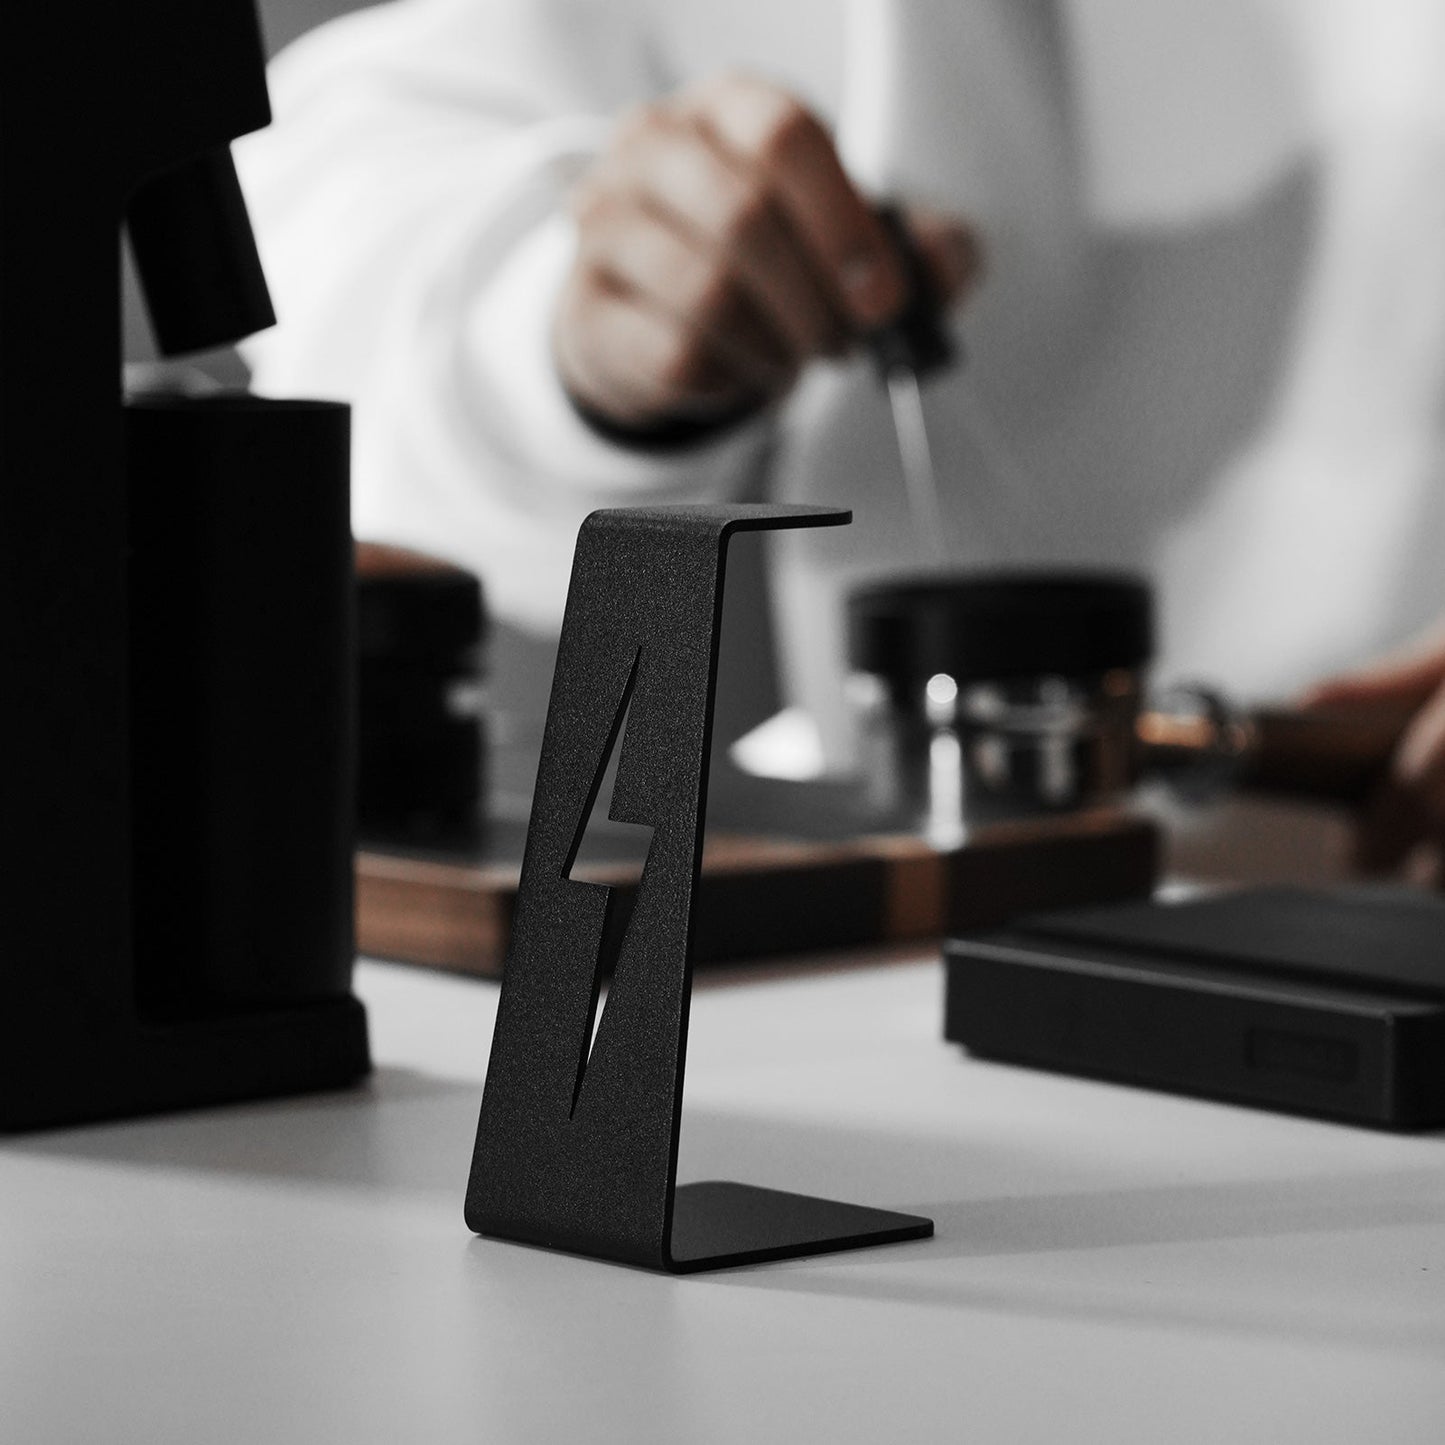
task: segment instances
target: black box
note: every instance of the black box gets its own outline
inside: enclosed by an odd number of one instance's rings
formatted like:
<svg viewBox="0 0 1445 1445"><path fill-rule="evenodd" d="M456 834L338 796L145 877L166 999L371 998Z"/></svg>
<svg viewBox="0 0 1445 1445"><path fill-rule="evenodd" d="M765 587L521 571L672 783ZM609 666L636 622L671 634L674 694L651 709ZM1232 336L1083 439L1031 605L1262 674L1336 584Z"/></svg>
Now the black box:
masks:
<svg viewBox="0 0 1445 1445"><path fill-rule="evenodd" d="M1152 901L1029 916L1005 929L946 943L945 1035L978 1055L1392 1129L1445 1125L1445 900L1401 890L1247 890L1174 903Z"/></svg>

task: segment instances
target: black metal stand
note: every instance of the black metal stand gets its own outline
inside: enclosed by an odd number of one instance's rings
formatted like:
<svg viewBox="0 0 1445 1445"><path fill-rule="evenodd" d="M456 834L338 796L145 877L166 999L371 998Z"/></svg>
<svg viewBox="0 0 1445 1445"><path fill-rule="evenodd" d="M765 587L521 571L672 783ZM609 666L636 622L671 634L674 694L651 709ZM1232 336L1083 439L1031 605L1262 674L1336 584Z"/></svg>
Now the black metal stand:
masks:
<svg viewBox="0 0 1445 1445"><path fill-rule="evenodd" d="M675 1186L691 975L692 909L699 872L726 551L734 532L848 523L850 513L818 507L717 506L631 509L593 513L578 540L466 1203L466 1221L476 1232L679 1273L834 1251L932 1235L928 1219L738 1184L713 1182ZM612 889L568 877L611 756L620 748L610 817L654 830L631 917L622 918ZM612 977L604 1014L594 1027L601 980Z"/></svg>

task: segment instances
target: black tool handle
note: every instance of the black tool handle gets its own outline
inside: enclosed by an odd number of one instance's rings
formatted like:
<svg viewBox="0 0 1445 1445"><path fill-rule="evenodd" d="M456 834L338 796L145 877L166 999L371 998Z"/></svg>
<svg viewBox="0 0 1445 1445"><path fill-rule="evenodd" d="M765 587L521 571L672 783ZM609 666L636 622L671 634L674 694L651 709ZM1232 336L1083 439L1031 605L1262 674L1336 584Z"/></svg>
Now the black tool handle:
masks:
<svg viewBox="0 0 1445 1445"><path fill-rule="evenodd" d="M907 291L904 307L892 321L871 333L867 343L879 373L884 380L897 371L906 369L921 377L941 369L960 359L959 351L944 322L943 303L929 268L898 207L890 203L878 206L876 213L891 237L904 267Z"/></svg>

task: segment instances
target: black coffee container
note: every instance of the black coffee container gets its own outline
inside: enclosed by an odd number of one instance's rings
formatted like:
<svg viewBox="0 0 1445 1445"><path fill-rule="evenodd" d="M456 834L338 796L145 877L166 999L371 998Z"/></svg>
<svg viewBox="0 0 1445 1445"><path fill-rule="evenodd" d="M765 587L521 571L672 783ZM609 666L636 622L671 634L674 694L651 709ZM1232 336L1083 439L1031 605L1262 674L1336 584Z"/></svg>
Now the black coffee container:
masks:
<svg viewBox="0 0 1445 1445"><path fill-rule="evenodd" d="M357 548L359 722L358 767L358 826L366 843L461 844L480 838L484 824L487 728L483 688L487 617L480 580L465 570L405 549L363 542Z"/></svg>
<svg viewBox="0 0 1445 1445"><path fill-rule="evenodd" d="M341 404L220 395L134 399L126 408L129 506L134 935L137 1001L144 1013L166 1017L349 995L353 957L354 721L354 598L349 510L349 410Z"/></svg>

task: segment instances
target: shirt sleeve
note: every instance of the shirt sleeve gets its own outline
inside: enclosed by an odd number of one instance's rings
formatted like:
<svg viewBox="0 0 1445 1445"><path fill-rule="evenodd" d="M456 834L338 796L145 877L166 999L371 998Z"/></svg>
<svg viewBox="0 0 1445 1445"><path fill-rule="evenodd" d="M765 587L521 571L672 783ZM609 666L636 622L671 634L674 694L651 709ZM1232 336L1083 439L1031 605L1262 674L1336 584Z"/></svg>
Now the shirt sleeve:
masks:
<svg viewBox="0 0 1445 1445"><path fill-rule="evenodd" d="M727 498L752 487L770 430L766 415L697 446L666 453L637 452L597 434L572 410L551 362L551 316L576 243L565 200L573 183L604 144L615 113L649 93L647 35L625 5L568 0L400 0L325 26L284 53L271 71L275 124L237 146L237 156L280 323L246 347L257 391L337 397L353 402L353 524L358 535L424 549L478 572L497 615L533 631L553 631L560 621L577 527L596 506Z"/></svg>

